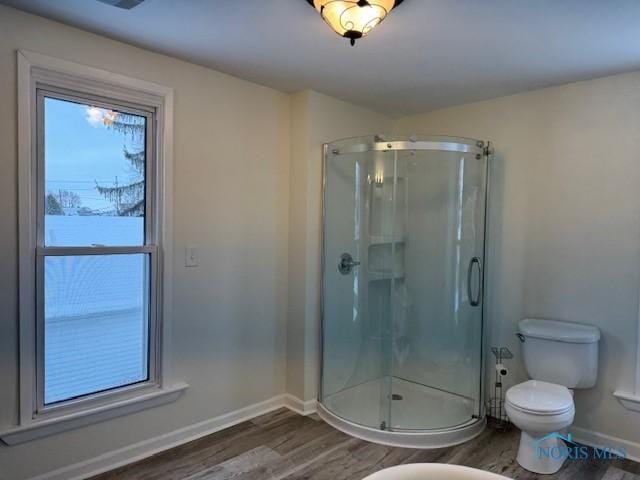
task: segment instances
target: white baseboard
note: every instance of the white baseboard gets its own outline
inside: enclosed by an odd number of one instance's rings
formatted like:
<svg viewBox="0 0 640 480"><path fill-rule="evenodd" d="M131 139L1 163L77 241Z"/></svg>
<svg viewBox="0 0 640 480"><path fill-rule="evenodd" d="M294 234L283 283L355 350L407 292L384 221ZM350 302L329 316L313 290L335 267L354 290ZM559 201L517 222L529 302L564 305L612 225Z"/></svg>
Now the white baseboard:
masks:
<svg viewBox="0 0 640 480"><path fill-rule="evenodd" d="M208 420L192 425L119 449L111 451L94 458L58 469L32 478L31 480L81 480L151 456L160 452L197 439L251 419L279 408L286 407L302 415L307 415L315 411L315 401L309 401L305 402L290 394L283 394L272 398Z"/></svg>
<svg viewBox="0 0 640 480"><path fill-rule="evenodd" d="M317 410L317 401L315 400L304 401L293 395L289 394L284 394L284 406L297 413L301 415L306 416L315 413Z"/></svg>
<svg viewBox="0 0 640 480"><path fill-rule="evenodd" d="M579 427L573 426L569 429L573 436L575 441L589 446L603 448L607 447L611 448L622 447L626 450L628 460L629 459L640 463L640 443L622 439L612 436Z"/></svg>

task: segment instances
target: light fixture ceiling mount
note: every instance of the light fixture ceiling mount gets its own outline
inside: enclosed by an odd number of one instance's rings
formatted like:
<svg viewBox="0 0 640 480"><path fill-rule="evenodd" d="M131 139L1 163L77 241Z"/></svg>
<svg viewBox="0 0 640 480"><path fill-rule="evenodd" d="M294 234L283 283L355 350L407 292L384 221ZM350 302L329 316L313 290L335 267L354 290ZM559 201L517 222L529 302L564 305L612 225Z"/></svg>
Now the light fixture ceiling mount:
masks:
<svg viewBox="0 0 640 480"><path fill-rule="evenodd" d="M356 40L365 36L376 26L383 21L390 11L404 1L402 0L307 0L321 15L327 24L338 34L350 40L351 45L354 45Z"/></svg>

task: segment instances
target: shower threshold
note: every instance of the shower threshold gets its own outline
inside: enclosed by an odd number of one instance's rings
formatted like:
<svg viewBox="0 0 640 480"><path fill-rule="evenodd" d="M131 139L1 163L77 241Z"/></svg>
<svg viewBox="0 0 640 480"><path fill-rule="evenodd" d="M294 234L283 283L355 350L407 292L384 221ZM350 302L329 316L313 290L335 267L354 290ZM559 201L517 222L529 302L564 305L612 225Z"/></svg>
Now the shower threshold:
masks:
<svg viewBox="0 0 640 480"><path fill-rule="evenodd" d="M470 439L479 434L484 428L485 422L475 417L475 403L470 399L456 394L398 378L391 377L391 394L403 400L382 401L388 398L388 378L381 378L366 382L325 397L319 408L319 413L322 418L333 426L354 436L378 443L419 448L439 447L461 443ZM383 421L391 431L383 431L378 427Z"/></svg>

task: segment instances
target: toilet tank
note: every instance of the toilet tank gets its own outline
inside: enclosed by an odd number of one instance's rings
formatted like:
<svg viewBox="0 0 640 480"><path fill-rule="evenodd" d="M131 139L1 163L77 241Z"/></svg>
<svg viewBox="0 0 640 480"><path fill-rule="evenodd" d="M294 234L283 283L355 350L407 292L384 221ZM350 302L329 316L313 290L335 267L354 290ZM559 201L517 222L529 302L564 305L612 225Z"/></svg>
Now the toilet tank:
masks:
<svg viewBox="0 0 640 480"><path fill-rule="evenodd" d="M598 344L600 337L600 332L597 327L575 323L530 318L519 321L519 332L518 336L522 342L522 348L525 366L531 379L544 381L566 386L570 388L589 388L594 386L597 377L598 361Z"/></svg>

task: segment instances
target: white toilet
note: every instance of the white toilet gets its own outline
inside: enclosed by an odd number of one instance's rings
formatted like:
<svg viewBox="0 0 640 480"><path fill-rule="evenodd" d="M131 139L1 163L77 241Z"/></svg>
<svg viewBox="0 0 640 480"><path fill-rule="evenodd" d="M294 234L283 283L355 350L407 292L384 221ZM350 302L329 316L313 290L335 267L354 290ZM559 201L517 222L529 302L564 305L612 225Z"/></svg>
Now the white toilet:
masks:
<svg viewBox="0 0 640 480"><path fill-rule="evenodd" d="M524 319L519 324L518 336L523 343L522 348L526 370L532 379L509 388L506 393L505 408L509 419L522 431L517 458L518 463L527 470L541 474L552 474L560 469L566 458L561 452L567 448L559 435L566 436L566 430L573 422L575 410L571 388L593 388L597 378L599 329L593 326L541 319Z"/></svg>

